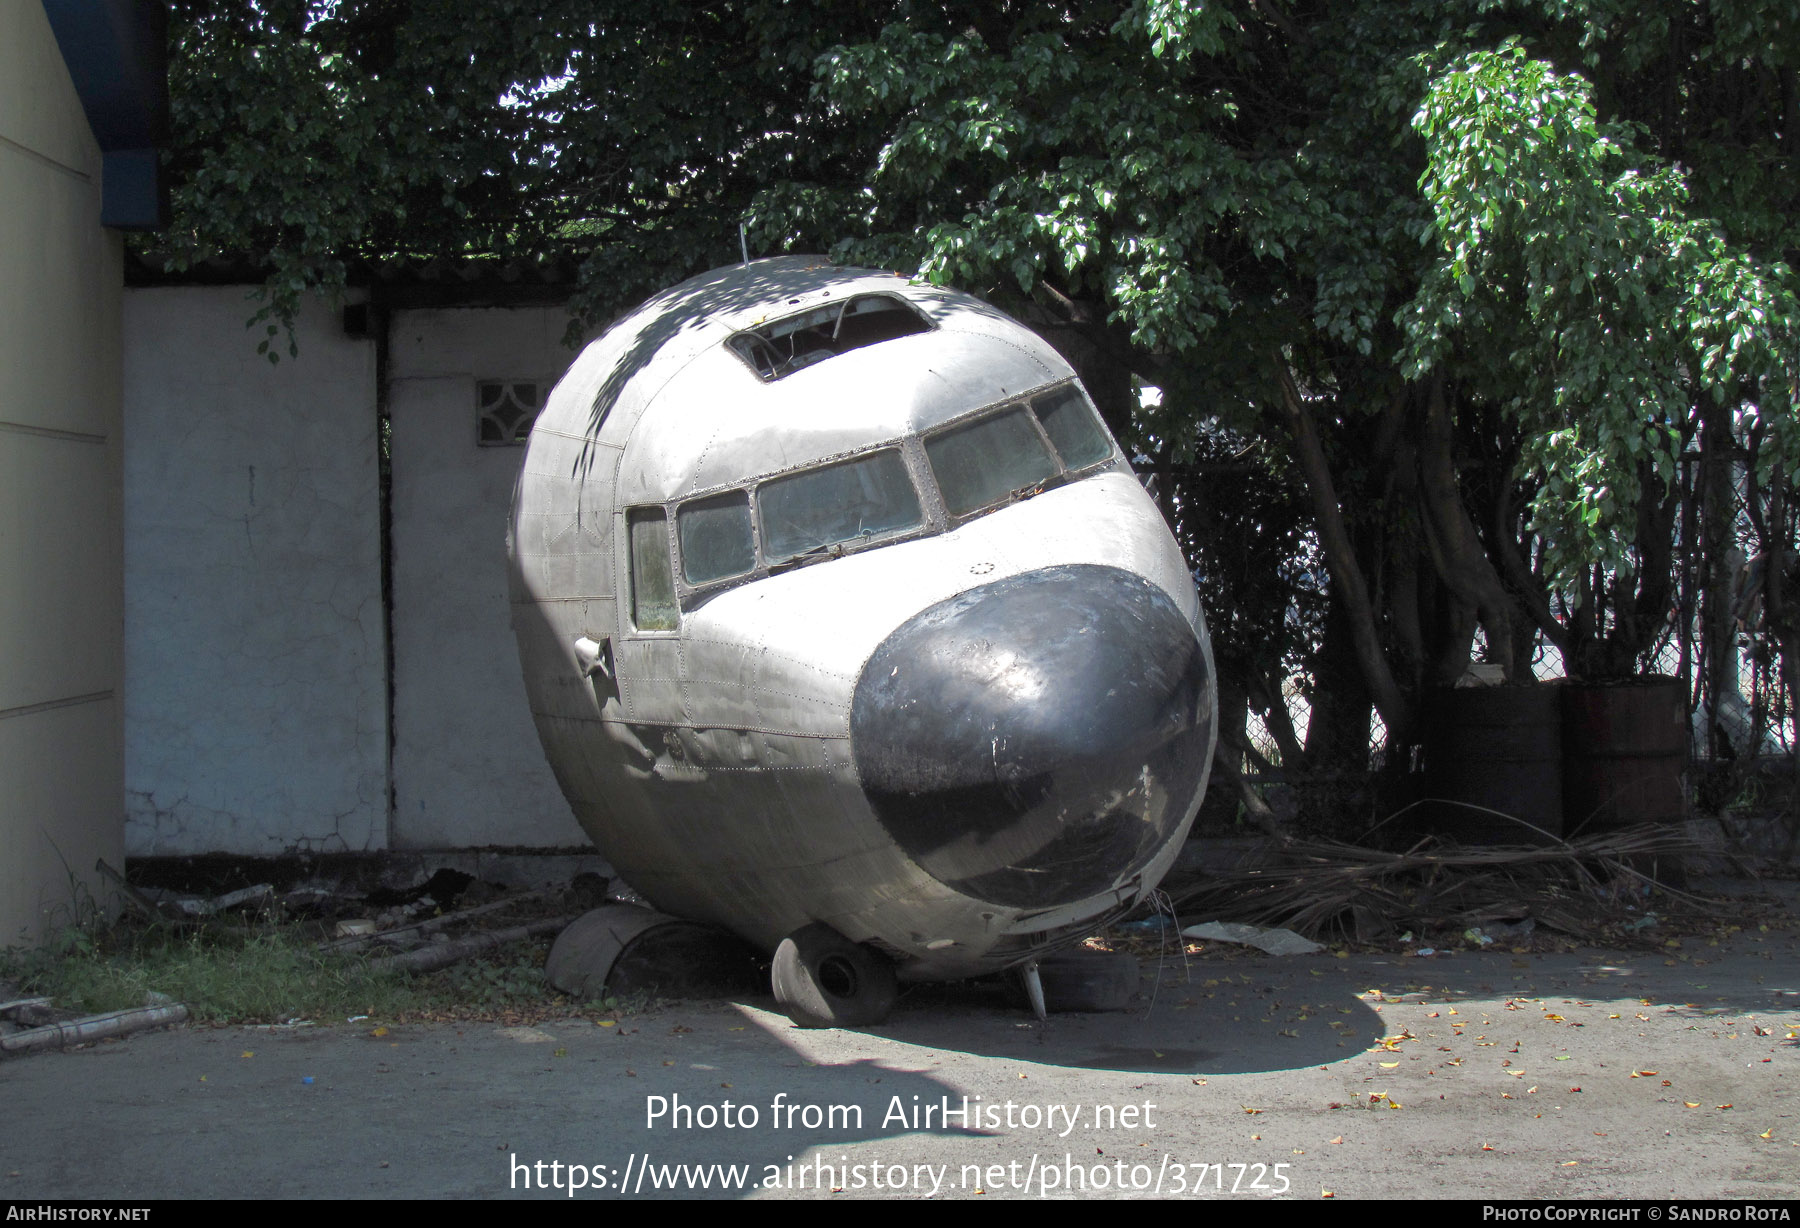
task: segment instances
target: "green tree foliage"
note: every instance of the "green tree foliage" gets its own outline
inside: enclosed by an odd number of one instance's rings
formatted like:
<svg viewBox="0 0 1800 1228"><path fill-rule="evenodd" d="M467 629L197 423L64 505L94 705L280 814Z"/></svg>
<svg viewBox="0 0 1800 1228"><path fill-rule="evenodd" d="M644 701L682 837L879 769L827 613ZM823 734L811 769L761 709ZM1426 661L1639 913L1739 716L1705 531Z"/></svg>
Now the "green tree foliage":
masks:
<svg viewBox="0 0 1800 1228"><path fill-rule="evenodd" d="M1800 327L1794 280L1795 15L1778 4L1683 3L1650 17L1612 0L1187 4L1140 1L1057 9L921 10L819 60L817 98L835 114L886 134L858 179L773 185L757 204L764 235L800 244L838 237L833 253L1003 294L1030 295L1168 394L1143 439L1179 456L1191 451L1199 423L1219 416L1279 447L1305 477L1338 602L1351 619L1369 692L1391 727L1406 725L1418 687L1460 674L1476 624L1510 675L1524 676L1523 650L1541 630L1589 669L1625 673L1667 616L1673 464L1707 404L1725 406L1762 432L1765 473L1800 474L1793 405ZM1464 476L1479 462L1502 471L1473 484Z"/></svg>
<svg viewBox="0 0 1800 1228"><path fill-rule="evenodd" d="M264 261L277 318L309 287L341 284L352 261L423 255L575 256L590 319L692 271L734 258L738 220L750 219L753 251L814 250L974 289L1023 313L1077 361L1108 418L1169 475L1163 501L1198 563L1265 576L1294 573L1297 541L1319 551L1331 578L1293 603L1258 598L1271 627L1261 638L1214 611L1261 660L1245 662L1240 689L1265 692L1289 669L1331 680L1333 721L1351 727L1371 703L1404 742L1420 688L1461 674L1478 627L1491 657L1520 678L1540 634L1585 672L1628 673L1669 616L1679 452L1703 436L1749 448L1778 509L1800 481L1800 304L1797 292L1800 15L1780 0L1679 0L1650 9L1616 0L1091 0L1057 6L1012 0L644 6L622 0L179 0L176 25L176 264L226 251ZM1232 526L1244 549L1208 561L1197 537L1222 521L1205 483L1225 438L1273 475ZM1160 410L1137 412L1134 383L1163 388ZM1289 632L1321 627L1307 655Z"/></svg>
<svg viewBox="0 0 1800 1228"><path fill-rule="evenodd" d="M405 258L564 259L580 264L580 310L599 318L701 268L736 257L739 217L753 194L778 168L799 164L810 174L830 173L828 148L802 132L810 61L836 37L819 8L768 2L728 6L643 4L609 0L176 0L172 21L171 94L177 144L171 159L175 225L155 239L158 256L178 271L215 257L256 260L267 269L265 317L287 320L307 290L341 288L357 263Z"/></svg>

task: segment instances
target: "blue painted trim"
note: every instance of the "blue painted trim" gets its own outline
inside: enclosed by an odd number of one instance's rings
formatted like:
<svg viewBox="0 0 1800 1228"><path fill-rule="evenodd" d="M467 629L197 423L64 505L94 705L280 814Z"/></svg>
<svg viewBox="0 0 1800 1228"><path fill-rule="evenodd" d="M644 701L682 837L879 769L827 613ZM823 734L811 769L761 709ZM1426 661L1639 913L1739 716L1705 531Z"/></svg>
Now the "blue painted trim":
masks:
<svg viewBox="0 0 1800 1228"><path fill-rule="evenodd" d="M168 201L157 151L169 141L169 105L167 83L167 9L163 0L42 0L46 15L85 112L87 121L103 153L102 225L131 229L157 228L168 223Z"/></svg>
<svg viewBox="0 0 1800 1228"><path fill-rule="evenodd" d="M167 195L161 173L159 151L154 148L106 151L103 156L101 221L104 226L120 229L159 229L168 223Z"/></svg>

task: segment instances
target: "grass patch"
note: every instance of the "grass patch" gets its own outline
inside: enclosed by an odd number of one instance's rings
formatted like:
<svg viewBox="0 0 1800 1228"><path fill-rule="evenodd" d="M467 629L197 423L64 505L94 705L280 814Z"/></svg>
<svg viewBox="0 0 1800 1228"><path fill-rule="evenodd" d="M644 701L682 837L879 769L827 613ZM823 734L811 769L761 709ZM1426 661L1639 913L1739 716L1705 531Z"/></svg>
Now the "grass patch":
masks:
<svg viewBox="0 0 1800 1228"><path fill-rule="evenodd" d="M521 943L419 977L372 969L364 953L321 952L307 927L263 917L218 918L201 925L123 922L106 927L70 927L37 948L0 950L0 978L14 983L22 993L50 997L59 1009L85 1014L144 1005L156 993L187 1005L197 1020L218 1023L281 1023L301 1019L329 1025L360 1015L383 1021L485 1019L515 1022L560 1016L616 1014L618 1002L580 1004L550 988L542 973L548 943Z"/></svg>

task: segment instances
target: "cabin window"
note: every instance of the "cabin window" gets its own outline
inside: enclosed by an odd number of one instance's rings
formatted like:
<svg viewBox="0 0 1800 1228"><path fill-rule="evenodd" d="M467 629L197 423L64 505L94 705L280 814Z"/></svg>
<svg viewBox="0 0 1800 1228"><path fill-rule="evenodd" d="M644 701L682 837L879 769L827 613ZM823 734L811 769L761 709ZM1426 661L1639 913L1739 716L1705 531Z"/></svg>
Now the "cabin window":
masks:
<svg viewBox="0 0 1800 1228"><path fill-rule="evenodd" d="M865 294L800 312L733 336L727 343L766 383L777 380L806 367L847 352L900 337L930 331L931 326L910 304L890 294Z"/></svg>
<svg viewBox="0 0 1800 1228"><path fill-rule="evenodd" d="M1021 405L926 438L925 450L949 514L959 517L1055 477L1059 469L1030 415Z"/></svg>
<svg viewBox="0 0 1800 1228"><path fill-rule="evenodd" d="M885 449L856 459L779 478L762 484L757 493L765 558L772 563L885 537L918 528L924 523L921 505L898 450Z"/></svg>
<svg viewBox="0 0 1800 1228"><path fill-rule="evenodd" d="M679 628L679 613L674 589L666 515L661 508L630 509L627 516L630 547L632 615L634 624L638 630L669 631Z"/></svg>
<svg viewBox="0 0 1800 1228"><path fill-rule="evenodd" d="M747 573L756 566L748 494L742 490L684 503L677 511L677 521L683 574L689 584L698 585Z"/></svg>
<svg viewBox="0 0 1800 1228"><path fill-rule="evenodd" d="M1032 406L1064 465L1067 469L1081 469L1108 458L1112 452L1112 444L1097 420L1079 386L1071 383L1041 394L1033 400Z"/></svg>

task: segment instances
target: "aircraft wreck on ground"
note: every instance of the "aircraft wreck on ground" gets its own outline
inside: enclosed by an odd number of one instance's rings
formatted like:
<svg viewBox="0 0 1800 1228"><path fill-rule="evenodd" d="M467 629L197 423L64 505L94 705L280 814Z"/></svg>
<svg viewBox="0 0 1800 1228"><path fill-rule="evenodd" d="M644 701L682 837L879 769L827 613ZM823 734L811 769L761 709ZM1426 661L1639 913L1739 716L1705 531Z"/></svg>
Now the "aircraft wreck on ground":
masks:
<svg viewBox="0 0 1800 1228"><path fill-rule="evenodd" d="M792 1019L811 1026L876 1023L893 1003L897 980L957 979L1021 966L1074 941L1146 897L1173 862L1205 790L1217 707L1210 650L1188 564L1068 365L1039 336L976 298L889 275L790 256L707 272L652 299L586 348L553 392L527 447L509 534L515 626L533 715L555 774L584 830L638 893L669 915L722 926L774 956L773 992Z"/></svg>

